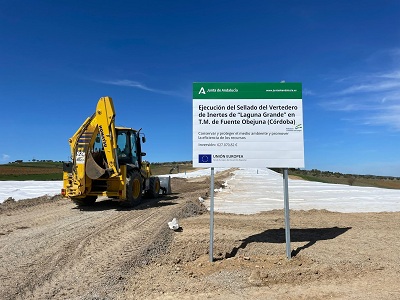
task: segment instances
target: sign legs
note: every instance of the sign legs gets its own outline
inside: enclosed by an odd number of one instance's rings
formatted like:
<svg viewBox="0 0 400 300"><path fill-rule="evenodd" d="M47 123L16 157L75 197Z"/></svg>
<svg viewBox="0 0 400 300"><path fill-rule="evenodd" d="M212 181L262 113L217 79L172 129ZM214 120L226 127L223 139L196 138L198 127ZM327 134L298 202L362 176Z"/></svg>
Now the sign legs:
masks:
<svg viewBox="0 0 400 300"><path fill-rule="evenodd" d="M283 170L283 176L284 196L284 202L285 222L285 228L286 248L286 255L288 259L291 259L291 255L290 234L290 221L289 206L289 202L288 181L288 169L286 168L284 169Z"/></svg>
<svg viewBox="0 0 400 300"><path fill-rule="evenodd" d="M213 262L213 246L214 226L214 167L211 167L210 189L210 242L209 257L209 261L212 262Z"/></svg>

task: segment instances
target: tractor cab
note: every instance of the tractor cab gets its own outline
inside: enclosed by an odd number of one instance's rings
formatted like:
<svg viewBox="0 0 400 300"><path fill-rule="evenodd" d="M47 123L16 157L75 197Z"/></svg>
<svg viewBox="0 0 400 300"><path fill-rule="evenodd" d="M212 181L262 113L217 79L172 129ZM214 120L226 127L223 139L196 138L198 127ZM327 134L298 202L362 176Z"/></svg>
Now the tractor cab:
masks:
<svg viewBox="0 0 400 300"><path fill-rule="evenodd" d="M139 131L129 128L116 127L117 143L117 147L116 151L117 155L118 163L120 165L132 164L140 168L142 163L142 157L147 154L141 151L141 143L145 143L145 137L143 134L142 137L139 129ZM100 133L96 137L93 147L93 153L105 151L104 150L100 134Z"/></svg>
<svg viewBox="0 0 400 300"><path fill-rule="evenodd" d="M121 165L129 164L133 164L140 168L142 163L142 157L147 154L141 151L141 142L145 143L145 138L143 135L140 139L140 132L132 129L126 128L120 128L116 127L117 141L117 151L118 163Z"/></svg>

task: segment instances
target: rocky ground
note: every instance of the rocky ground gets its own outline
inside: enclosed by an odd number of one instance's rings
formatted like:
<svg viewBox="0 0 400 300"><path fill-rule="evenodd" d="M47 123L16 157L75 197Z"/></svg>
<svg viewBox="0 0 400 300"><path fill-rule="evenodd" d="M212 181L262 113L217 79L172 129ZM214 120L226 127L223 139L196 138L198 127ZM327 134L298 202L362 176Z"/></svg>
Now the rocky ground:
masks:
<svg viewBox="0 0 400 300"><path fill-rule="evenodd" d="M173 178L172 186L174 194L155 200L147 200L133 209L122 209L117 203L106 200L98 202L91 208L80 209L67 199L45 197L15 202L9 201L0 205L0 299L248 299L400 299L399 235L400 213L354 213L348 214L317 210L291 212L292 259L288 260L285 255L284 213L280 210L266 212L255 215L215 214L214 261L209 262L209 215L197 198L208 195L209 182L207 178L192 180ZM175 231L169 229L167 222L177 217L181 229ZM215 183L218 188L228 172L216 174Z"/></svg>

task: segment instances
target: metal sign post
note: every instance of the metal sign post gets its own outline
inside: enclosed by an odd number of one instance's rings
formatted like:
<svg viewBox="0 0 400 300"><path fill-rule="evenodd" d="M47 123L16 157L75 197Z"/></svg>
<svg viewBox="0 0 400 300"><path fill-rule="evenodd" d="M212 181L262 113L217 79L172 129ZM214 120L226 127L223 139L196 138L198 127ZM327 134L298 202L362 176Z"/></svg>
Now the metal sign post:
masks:
<svg viewBox="0 0 400 300"><path fill-rule="evenodd" d="M211 167L210 189L210 242L209 257L209 261L212 262L213 262L213 245L214 225L214 167Z"/></svg>
<svg viewBox="0 0 400 300"><path fill-rule="evenodd" d="M289 207L288 178L288 169L286 168L284 169L283 170L283 175L284 195L284 202L285 222L285 229L286 249L286 255L288 259L291 259L290 230L290 222Z"/></svg>

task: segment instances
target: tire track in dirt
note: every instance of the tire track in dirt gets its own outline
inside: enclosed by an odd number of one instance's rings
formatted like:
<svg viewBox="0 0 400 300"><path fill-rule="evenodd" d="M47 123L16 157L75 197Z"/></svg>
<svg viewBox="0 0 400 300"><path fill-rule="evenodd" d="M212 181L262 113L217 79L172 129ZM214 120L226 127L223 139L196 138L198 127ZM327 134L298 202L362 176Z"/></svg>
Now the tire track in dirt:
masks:
<svg viewBox="0 0 400 300"><path fill-rule="evenodd" d="M75 233L86 229L85 223L90 219L90 215L79 214L75 211L71 211L72 205L58 213L54 213L54 207L46 205L46 209L42 206L38 206L36 212L30 208L31 214L24 209L15 213L14 216L28 223L30 228L23 232L15 231L10 234L1 241L2 246L0 258L6 272L1 274L1 280L3 287L2 291L0 295L2 299L15 298L19 297L24 298L23 296L27 290L33 290L35 286L40 284L50 277L51 271L54 267L58 268L60 259L64 250L66 242L74 237L78 238L82 235ZM46 220L41 220L41 215L44 210L55 216ZM39 223L31 217L35 215L38 216Z"/></svg>
<svg viewBox="0 0 400 300"><path fill-rule="evenodd" d="M61 262L65 263L61 269L53 273L47 286L37 289L32 295L32 297L56 298L60 299L64 298L70 298L71 294L81 295L90 294L90 298L107 294L107 285L103 281L107 283L114 282L114 284L124 276L120 266L127 263L140 253L141 248L147 245L152 241L153 235L150 230L154 231L164 221L162 215L157 211L149 212L145 211L141 212L133 211L127 212L123 212L114 220L104 220L110 224L105 225L66 245L65 252L71 254L61 258ZM68 289L68 295L62 294ZM78 277L79 285L75 282ZM145 225L148 229L143 231Z"/></svg>
<svg viewBox="0 0 400 300"><path fill-rule="evenodd" d="M11 229L0 236L0 281L2 285L0 292L0 299L118 299L127 291L129 280L141 267L150 264L166 252L172 240L173 233L166 224L174 217L185 217L204 212L205 208L198 203L198 196L205 196L209 187L209 181L205 178L194 183L178 178L172 178L172 187L175 194L156 200L150 200L132 210L121 210L115 203L99 202L92 208L85 210L79 210L70 201L62 199L49 199L45 197L0 206L0 233L4 232L4 228Z"/></svg>
<svg viewBox="0 0 400 300"><path fill-rule="evenodd" d="M81 294L82 290L96 284L116 267L120 261L126 261L128 256L139 252L139 249L151 241L152 236L149 231L153 231L164 219L159 210L123 211L114 210L105 212L96 212L92 215L88 212L62 218L49 228L47 226L27 231L3 247L4 252L9 254L1 258L8 262L6 267L7 273L12 275L1 278L3 286L14 285L14 296L0 294L3 299L16 297L22 299L39 298L45 299L56 298L70 298L75 293ZM144 226L148 230L143 230Z"/></svg>
<svg viewBox="0 0 400 300"><path fill-rule="evenodd" d="M127 278L140 267L148 264L165 251L172 239L172 234L167 225L172 218L190 214L203 209L198 203L194 204L187 199L197 199L200 194L192 191L198 188L203 189L208 184L188 184L180 179L174 181L188 193L181 194L156 200L150 200L131 210L122 210L113 202L99 202L92 208L85 210L78 210L70 201L62 200L25 207L19 209L1 210L0 233L6 228L10 231L0 236L0 281L2 285L0 292L0 299L116 299L126 288Z"/></svg>

